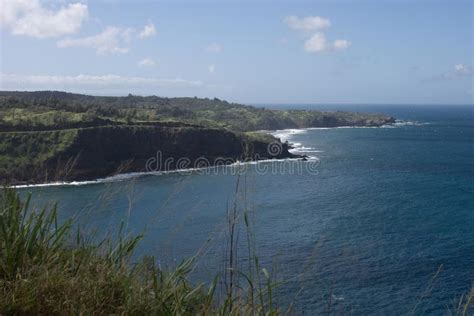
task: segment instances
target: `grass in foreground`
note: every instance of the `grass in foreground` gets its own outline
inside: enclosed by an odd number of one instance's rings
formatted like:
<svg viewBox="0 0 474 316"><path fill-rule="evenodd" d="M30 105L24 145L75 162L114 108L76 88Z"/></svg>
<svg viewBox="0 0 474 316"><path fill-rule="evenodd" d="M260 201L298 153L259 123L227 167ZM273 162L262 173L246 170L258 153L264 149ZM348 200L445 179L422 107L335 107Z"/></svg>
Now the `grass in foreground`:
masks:
<svg viewBox="0 0 474 316"><path fill-rule="evenodd" d="M194 267L194 258L185 261L171 271L164 271L158 268L153 257L146 257L136 264L131 264L130 257L141 236L125 237L121 228L115 242L108 239L93 245L78 231L74 234L71 221L59 224L56 207L34 211L29 209L29 195L23 203L14 189L7 188L0 192L0 315L32 314L73 315L78 314L165 315L273 315L292 312L291 306L287 309L278 309L273 301L272 292L275 286L268 271L260 268L252 244L253 235L247 230L247 238L249 246L249 262L255 262L246 274L238 270L236 263L237 240L236 227L239 214L235 203L228 211L228 249L226 266L222 276L217 276L208 287L201 284L195 285L189 282L188 274ZM462 297L446 311L447 315L472 315L474 290ZM244 225L248 228L249 220L245 212L243 216ZM217 295L219 284L225 289ZM328 314L343 314L328 309ZM411 314L419 314L416 305ZM239 284L239 277L245 281Z"/></svg>
<svg viewBox="0 0 474 316"><path fill-rule="evenodd" d="M5 189L0 195L0 315L7 314L151 314L164 315L205 314L273 314L277 312L271 305L266 303L268 295L263 292L272 289L270 285L259 292L241 292L231 287L220 303L216 298L217 277L208 288L201 285L192 285L188 280L187 275L193 267L193 259L187 260L171 271L163 271L156 267L154 258L147 257L137 264L130 264L129 257L142 236L126 238L120 233L116 242L105 240L95 245L89 244L79 232L73 234L71 221L59 224L56 208L33 211L29 210L29 196L23 204L15 190ZM253 299L257 295L261 300Z"/></svg>

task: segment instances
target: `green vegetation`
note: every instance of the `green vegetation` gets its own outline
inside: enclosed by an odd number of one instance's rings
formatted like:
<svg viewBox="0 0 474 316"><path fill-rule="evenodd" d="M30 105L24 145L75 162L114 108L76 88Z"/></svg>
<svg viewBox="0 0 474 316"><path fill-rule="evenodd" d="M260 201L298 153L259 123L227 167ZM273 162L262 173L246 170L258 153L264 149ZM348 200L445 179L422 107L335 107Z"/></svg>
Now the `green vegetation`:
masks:
<svg viewBox="0 0 474 316"><path fill-rule="evenodd" d="M365 125L376 126L393 122L393 118L377 114L367 114L347 112L329 112L298 110L273 110L231 103L217 99L183 98L166 98L154 96L145 97L129 95L128 97L99 97L52 91L40 92L0 92L0 124L22 128L57 128L85 126L92 124L120 124L143 123L178 122L200 126L225 128L235 131L249 131L304 127L325 127L332 126Z"/></svg>
<svg viewBox="0 0 474 316"><path fill-rule="evenodd" d="M285 284L275 282L269 272L260 266L255 251L252 231L247 210L241 210L234 201L227 214L228 224L226 261L224 271L207 284L194 284L189 281L189 274L194 268L197 258L191 258L170 269L162 269L156 265L153 257L144 257L134 264L130 259L135 247L143 236L128 236L123 232L124 224L120 227L117 237L94 243L78 229L74 232L74 223L70 220L60 222L56 206L49 209L31 209L29 194L23 202L14 189L5 188L0 193L0 315L23 314L71 315L108 314L133 315L264 315L291 314L293 306L278 306L273 294L276 286ZM242 272L236 264L236 254L238 239L237 228L240 224L244 226L248 251L248 261L251 265ZM447 311L447 315L471 316L474 297L474 289L459 299ZM332 308L329 300L327 314L342 314L347 309ZM413 307L412 314L418 314L418 303Z"/></svg>
<svg viewBox="0 0 474 316"><path fill-rule="evenodd" d="M252 140L259 141L265 143L270 143L274 141L275 141L275 139L272 135L260 132L246 132L245 135L248 138Z"/></svg>
<svg viewBox="0 0 474 316"><path fill-rule="evenodd" d="M107 239L95 244L88 243L80 231L72 232L73 223L69 221L59 224L56 207L34 211L29 209L30 196L23 204L14 189L5 189L0 195L0 314L76 314L187 315L206 314L235 315L242 314L269 315L276 314L277 310L272 302L271 293L273 286L269 273L264 269L260 269L256 260L255 266L260 272L262 280L261 284L248 275L244 276L247 283L246 288L236 288L237 273L242 274L234 266L235 258L230 255L229 263L222 278L218 276L207 287L203 284L194 285L189 282L188 275L194 266L194 257L167 271L156 267L154 258L146 257L134 265L130 261L130 257L141 236L133 237L124 236L122 226L115 241ZM216 289L221 282L225 284L225 294L220 300ZM229 227L235 227L235 213L230 211ZM236 237L231 234L231 240Z"/></svg>
<svg viewBox="0 0 474 316"><path fill-rule="evenodd" d="M109 176L117 173L153 171L147 169L147 161L157 156L157 151L161 152L162 159L159 165L154 163L155 171L171 170L175 168L175 163L182 157L190 160L189 168L200 158L205 157L211 165L219 158L225 158L232 162L245 159L264 159L268 156L267 149L268 143L278 141L273 136L253 132L248 134L232 132L224 129L215 129L202 127L184 126L110 125L103 126L52 130L8 132L0 133L0 183L16 184L21 183L43 183L50 182L94 179ZM286 144L282 144L284 150L279 157L291 157ZM173 161L165 166L164 161L169 158Z"/></svg>
<svg viewBox="0 0 474 316"><path fill-rule="evenodd" d="M272 110L231 103L217 99L144 97L130 95L126 97L99 97L53 91L25 92L2 92L0 94L0 182L13 184L58 181L85 180L108 176L121 172L144 172L147 159L155 156L158 150L175 160L184 157L194 160L201 156L211 161L218 157L234 160L280 158L296 157L290 153L286 144L282 144L283 149L279 157L268 157L267 145L280 140L256 131L289 128L341 126L378 126L393 122L393 118L382 115L344 112L328 112L297 110Z"/></svg>
<svg viewBox="0 0 474 316"><path fill-rule="evenodd" d="M42 131L36 132L18 132L0 133L0 179L7 179L9 175L15 174L19 178L26 178L30 177L43 167L44 163L58 154L62 152L72 144L77 134L77 130L72 129L70 130Z"/></svg>

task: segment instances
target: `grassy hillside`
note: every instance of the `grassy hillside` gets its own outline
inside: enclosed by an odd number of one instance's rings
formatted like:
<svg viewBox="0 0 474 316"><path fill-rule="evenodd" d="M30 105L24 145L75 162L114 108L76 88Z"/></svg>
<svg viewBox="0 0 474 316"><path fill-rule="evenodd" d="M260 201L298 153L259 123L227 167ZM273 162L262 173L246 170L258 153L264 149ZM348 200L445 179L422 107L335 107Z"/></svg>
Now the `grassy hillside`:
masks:
<svg viewBox="0 0 474 316"><path fill-rule="evenodd" d="M143 97L130 95L126 97L99 97L53 91L25 92L5 92L0 92L0 182L21 183L91 179L108 176L120 172L143 172L148 158L155 156L158 151L164 153L164 158L189 158L192 162L203 156L213 164L217 158L236 160L249 159L283 158L294 157L288 150L288 144L281 144L283 151L276 157L268 157L267 147L270 143L280 141L273 137L255 131L288 128L345 126L378 126L393 122L393 118L382 115L345 112L328 112L297 110L281 111L230 103L218 99ZM172 164L169 169L177 167Z"/></svg>
<svg viewBox="0 0 474 316"><path fill-rule="evenodd" d="M221 127L236 131L249 131L304 127L319 127L342 126L377 126L392 122L393 118L378 114L367 114L347 112L329 112L298 110L273 110L231 103L217 99L183 98L166 98L154 96L144 97L130 95L126 97L100 97L83 95L52 91L40 92L0 92L0 125L26 126L33 127L48 126L57 128L76 124L80 122L84 124L98 119L107 120L116 124L124 124L144 122L179 122L210 127Z"/></svg>
<svg viewBox="0 0 474 316"><path fill-rule="evenodd" d="M24 132L0 133L0 178L3 182L8 181L16 182L15 179L33 179L43 168L45 163L67 149L73 142L77 135L77 130L58 130L47 132Z"/></svg>
<svg viewBox="0 0 474 316"><path fill-rule="evenodd" d="M0 183L37 183L95 179L126 172L164 171L179 168L194 168L199 160L206 157L209 165L215 165L220 158L229 159L229 163L239 160L273 158L268 156L267 147L270 142L279 142L272 136L253 132L249 133L238 133L227 130L203 127L155 125L114 125L55 130L0 132ZM294 157L288 150L288 144L281 144L283 150L275 158L283 158ZM147 162L159 153L161 157L160 165L154 164L150 171ZM189 160L189 165L177 165L181 158ZM169 165L163 162L170 160Z"/></svg>

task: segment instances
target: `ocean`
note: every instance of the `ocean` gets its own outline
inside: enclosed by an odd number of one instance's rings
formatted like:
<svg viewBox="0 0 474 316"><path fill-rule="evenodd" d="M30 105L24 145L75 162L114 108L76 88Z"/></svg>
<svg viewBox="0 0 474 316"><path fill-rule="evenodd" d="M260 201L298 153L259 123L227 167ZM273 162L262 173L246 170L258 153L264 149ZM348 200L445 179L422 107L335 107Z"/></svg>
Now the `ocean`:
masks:
<svg viewBox="0 0 474 316"><path fill-rule="evenodd" d="M395 116L399 121L396 125L377 128L336 128L271 131L276 135L294 144L293 151L310 157L309 161L279 161L245 165L246 171L236 175L237 166L189 172L139 176L121 177L113 181L21 188L21 193L32 192L34 205L51 204L57 200L62 219L74 217L84 230L98 238L108 234L113 235L122 221L131 234L144 233L133 259L152 254L163 268L172 266L184 259L197 254L197 265L191 276L194 282L210 282L216 273L222 272L226 246L227 211L236 203L239 209L248 211L255 252L262 264L280 284L275 291L276 300L282 308L293 302L295 314L337 313L344 312L357 315L380 314L444 314L458 303L460 298L472 288L474 277L474 106L368 105L329 106L300 105L292 107L378 112ZM245 225L239 225L238 267L244 270L249 264Z"/></svg>

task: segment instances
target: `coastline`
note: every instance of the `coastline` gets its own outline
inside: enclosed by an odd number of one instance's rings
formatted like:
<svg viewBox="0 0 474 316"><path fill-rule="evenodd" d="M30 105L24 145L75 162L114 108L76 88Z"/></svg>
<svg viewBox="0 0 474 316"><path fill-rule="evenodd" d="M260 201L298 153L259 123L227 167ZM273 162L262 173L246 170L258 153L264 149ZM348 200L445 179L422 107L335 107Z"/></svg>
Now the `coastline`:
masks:
<svg viewBox="0 0 474 316"><path fill-rule="evenodd" d="M198 168L190 168L178 169L163 171L149 171L137 172L121 173L108 177L100 178L92 180L76 181L52 182L44 183L20 184L9 186L13 188L22 189L33 187L65 186L73 186L88 185L106 183L118 182L146 176L158 176L177 173L178 174L183 174L206 170L211 170L219 168L233 168L246 165L254 165L262 163L268 163L290 161L302 161L303 155L298 157L290 158L281 158L246 161L238 161L231 164L223 165L217 165ZM312 157L309 157L308 161L312 161Z"/></svg>
<svg viewBox="0 0 474 316"><path fill-rule="evenodd" d="M10 187L21 189L36 187L67 186L72 186L89 185L105 183L118 182L146 176L157 176L177 173L182 174L205 170L212 170L218 168L233 168L242 165L254 165L260 163L281 162L291 160L300 160L304 158L310 160L319 159L314 156L301 155L301 153L319 153L323 151L310 147L306 147L300 143L293 143L290 141L291 135L304 133L309 130L351 129L370 128L395 128L403 126L415 126L429 124L420 122L412 121L396 120L395 123L378 126L353 126L321 127L295 128L272 130L262 130L257 132L265 133L280 139L283 143L288 141L291 148L287 151L298 157L275 159L268 159L245 161L237 161L231 164L208 166L200 168L189 168L160 171L148 171L121 173L107 177L98 178L89 180L49 182L43 183L19 184L13 185Z"/></svg>
<svg viewBox="0 0 474 316"><path fill-rule="evenodd" d="M261 130L277 130L291 128L299 129L308 127L323 128L377 127L394 123L396 118L384 114L341 111L300 110L296 109L280 110L261 108L216 99L198 98L167 98L154 96L100 97L56 91L35 91L29 92L1 91L0 102L3 106L0 118L0 146L0 181L7 184L26 185L61 183L95 182L104 179L115 179L117 174L162 171L170 172L195 167L231 164L238 161L293 158L305 158L300 150L311 150L297 143L292 148L271 135L255 132ZM52 92L57 100L51 103Z"/></svg>

